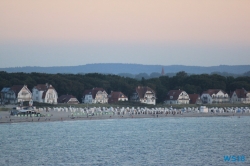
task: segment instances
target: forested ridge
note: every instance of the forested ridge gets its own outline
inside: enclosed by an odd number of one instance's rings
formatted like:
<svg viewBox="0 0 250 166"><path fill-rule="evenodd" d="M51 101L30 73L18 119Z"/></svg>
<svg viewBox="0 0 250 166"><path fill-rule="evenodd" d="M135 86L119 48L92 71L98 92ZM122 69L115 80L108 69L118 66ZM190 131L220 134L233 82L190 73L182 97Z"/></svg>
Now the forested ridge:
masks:
<svg viewBox="0 0 250 166"><path fill-rule="evenodd" d="M189 75L183 71L176 74L176 76L170 77L166 76L162 76L158 78L146 79L143 78L140 80L135 79L116 75L92 73L88 74L56 74L34 73L8 73L2 71L0 74L0 88L6 87L10 87L14 85L27 85L30 90L38 84L43 84L48 83L52 85L57 91L59 96L65 94L71 94L77 97L81 102L82 95L84 90L89 89L96 87L101 87L105 89L108 94L112 91L120 91L129 97L134 91L136 86L147 86L152 88L156 93L157 99L157 103L163 102L165 98L168 91L171 90L180 89L184 90L189 94L195 93L200 94L204 91L208 89L221 89L229 93L237 88L244 88L248 91L250 91L250 77L247 76L234 78L235 77L226 77L215 74L211 74Z"/></svg>
<svg viewBox="0 0 250 166"><path fill-rule="evenodd" d="M42 67L34 66L18 67L0 68L0 71L13 72L22 72L29 73L33 72L44 73L48 73L52 74L61 73L75 74L80 73L91 73L114 74L118 75L122 74L126 74L134 77L141 77L139 76L135 76L141 73L148 75L147 77L151 77L150 75L153 73L161 73L163 67L167 74L176 73L180 71L184 71L188 73L198 74L202 74L204 73L209 74L213 72L217 72L223 74L231 74L236 76L244 73L250 71L250 65L236 65L228 66L230 65L211 66L207 67L201 66L196 66L174 65L166 65L168 66L160 65L149 65L137 64L115 63L97 63L95 64L90 64L75 66L60 66Z"/></svg>

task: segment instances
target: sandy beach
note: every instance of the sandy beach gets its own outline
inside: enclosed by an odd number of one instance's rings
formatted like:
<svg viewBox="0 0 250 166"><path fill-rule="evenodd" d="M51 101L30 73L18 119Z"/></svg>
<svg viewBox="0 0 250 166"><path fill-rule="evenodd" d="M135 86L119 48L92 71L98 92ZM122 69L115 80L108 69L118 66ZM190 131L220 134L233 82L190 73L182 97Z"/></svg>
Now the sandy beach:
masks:
<svg viewBox="0 0 250 166"><path fill-rule="evenodd" d="M62 121L66 121L87 120L97 120L112 119L116 119L137 118L163 118L174 117L178 118L185 117L215 117L228 116L226 117L234 116L240 118L238 117L245 116L250 116L250 113L203 113L185 112L181 114L127 114L123 115L109 114L91 114L93 115L82 114L79 112L66 112L50 111L48 112L44 111L40 111L40 113L45 116L40 117L28 116L12 116L10 115L10 111L0 111L0 122L1 124L6 123L10 123L31 122L45 122Z"/></svg>

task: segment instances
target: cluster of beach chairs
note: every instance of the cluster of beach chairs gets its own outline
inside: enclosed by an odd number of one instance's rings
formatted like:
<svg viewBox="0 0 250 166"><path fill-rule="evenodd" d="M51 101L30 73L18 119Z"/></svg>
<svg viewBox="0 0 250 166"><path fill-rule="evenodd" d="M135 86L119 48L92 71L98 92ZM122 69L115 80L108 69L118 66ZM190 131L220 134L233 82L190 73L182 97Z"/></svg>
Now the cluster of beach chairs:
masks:
<svg viewBox="0 0 250 166"><path fill-rule="evenodd" d="M105 114L111 115L109 114L118 115L123 115L130 114L128 115L143 114L175 114L190 113L188 112L195 113L204 113L198 108L200 107L190 107L186 108L186 107L180 109L172 108L173 107L166 108L168 107L162 108L151 108L143 107L145 108L136 107L138 108L132 107L121 107L123 108L117 107L97 107L87 108L63 107L56 107L52 108L48 107L43 107L45 108L41 108L37 109L40 111L44 111L51 112L49 111L62 112L68 112L72 113L72 115L78 114L85 115L85 114L92 115L92 114L97 115L107 115ZM223 107L225 108L211 107L213 108L208 108L208 113L250 113L250 109L247 107Z"/></svg>

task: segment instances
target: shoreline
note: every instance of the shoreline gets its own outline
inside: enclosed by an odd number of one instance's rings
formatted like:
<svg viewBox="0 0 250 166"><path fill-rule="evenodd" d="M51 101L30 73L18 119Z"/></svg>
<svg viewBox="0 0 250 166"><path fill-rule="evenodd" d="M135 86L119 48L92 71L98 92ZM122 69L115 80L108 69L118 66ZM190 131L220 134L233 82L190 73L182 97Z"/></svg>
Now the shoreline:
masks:
<svg viewBox="0 0 250 166"><path fill-rule="evenodd" d="M1 116L0 120L0 124L22 123L27 122L31 123L36 122L50 122L67 121L71 121L92 120L98 120L119 119L129 119L150 118L175 118L202 117L233 117L250 116L250 113L192 113L174 114L176 115L170 114L134 114L128 115L130 114L120 115L104 115L84 116L72 116L71 117L69 113L48 112L51 113L50 116L40 117L20 117L10 116L8 111L0 111L0 116Z"/></svg>

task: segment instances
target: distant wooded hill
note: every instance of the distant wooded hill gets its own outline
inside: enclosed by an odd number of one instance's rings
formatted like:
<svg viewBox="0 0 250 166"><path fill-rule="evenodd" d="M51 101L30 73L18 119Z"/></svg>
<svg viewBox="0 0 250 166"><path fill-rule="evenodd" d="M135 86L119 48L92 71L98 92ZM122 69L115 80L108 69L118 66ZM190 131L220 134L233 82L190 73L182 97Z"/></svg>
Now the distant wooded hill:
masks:
<svg viewBox="0 0 250 166"><path fill-rule="evenodd" d="M158 74L156 73L160 74L163 66L165 72L168 76L175 75L173 74L181 71L185 71L186 73L195 74L210 74L215 72L225 74L225 76L231 75L240 75L249 71L250 71L250 65L240 65L230 66L224 65L207 67L197 66L169 65L171 66L153 65L130 64L112 63L104 63L102 64L91 64L76 66L72 66L50 67L20 67L4 68L0 68L0 71L13 72L22 72L29 73L33 72L44 73L54 74L59 73L69 73L73 74L84 73L100 73L113 74L131 77L137 78L136 77L139 73L146 74L152 78ZM156 75L151 77L151 74ZM146 78L146 76L143 77Z"/></svg>
<svg viewBox="0 0 250 166"><path fill-rule="evenodd" d="M109 93L112 91L121 91L129 97L135 90L136 86L147 86L152 88L156 93L157 99L157 103L161 103L164 101L169 90L173 90L180 89L185 90L187 93L192 94L194 93L199 94L208 89L220 89L225 91L229 93L233 91L237 88L244 88L248 91L250 91L250 77L246 76L236 77L238 78L230 77L226 77L215 74L188 75L187 73L183 72L178 72L174 77L163 76L156 78L146 79L142 78L141 80L118 76L118 75L91 73L93 74L56 74L34 73L14 73L0 72L0 91L4 87L10 87L14 85L27 85L30 90L38 84L43 84L48 83L53 85L57 91L59 96L65 94L70 94L75 96L81 101L84 90L89 89L96 87L102 87Z"/></svg>

